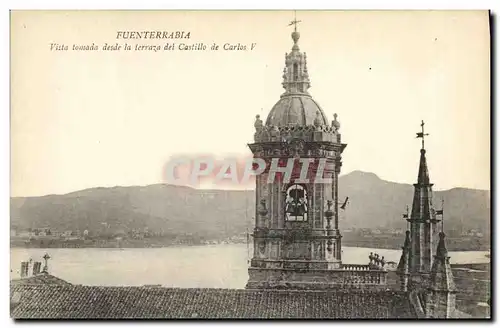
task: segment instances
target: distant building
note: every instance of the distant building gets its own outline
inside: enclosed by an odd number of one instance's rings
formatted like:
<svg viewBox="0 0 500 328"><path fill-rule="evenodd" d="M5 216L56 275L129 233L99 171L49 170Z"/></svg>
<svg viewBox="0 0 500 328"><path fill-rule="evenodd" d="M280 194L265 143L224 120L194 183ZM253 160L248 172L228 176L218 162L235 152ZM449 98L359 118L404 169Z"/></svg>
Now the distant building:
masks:
<svg viewBox="0 0 500 328"><path fill-rule="evenodd" d="M25 231L21 231L17 233L17 236L23 238L28 238L34 235L34 233L33 232Z"/></svg>
<svg viewBox="0 0 500 328"><path fill-rule="evenodd" d="M461 233L461 236L470 237L482 237L485 235L480 231L475 229L471 229L467 231Z"/></svg>

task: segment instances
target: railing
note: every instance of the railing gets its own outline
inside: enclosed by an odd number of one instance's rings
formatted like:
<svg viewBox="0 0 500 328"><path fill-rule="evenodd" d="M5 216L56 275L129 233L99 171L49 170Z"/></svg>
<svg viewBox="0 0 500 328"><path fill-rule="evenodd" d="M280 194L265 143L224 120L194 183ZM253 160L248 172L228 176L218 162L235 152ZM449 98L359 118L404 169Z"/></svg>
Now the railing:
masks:
<svg viewBox="0 0 500 328"><path fill-rule="evenodd" d="M387 271L381 268L370 265L343 264L341 268L344 272L344 278L343 276L344 283L349 284L375 284L382 285L386 284Z"/></svg>
<svg viewBox="0 0 500 328"><path fill-rule="evenodd" d="M339 269L330 269L322 268L325 263L320 261L285 261L259 260L253 259L250 264L254 268L260 268L266 270L293 270L300 274L308 274L325 276L326 280L333 284L354 286L358 285L360 287L363 285L385 285L387 281L387 271L373 268L368 265L344 264Z"/></svg>
<svg viewBox="0 0 500 328"><path fill-rule="evenodd" d="M367 265L349 264L343 264L341 268L342 270L351 271L369 271L371 266Z"/></svg>

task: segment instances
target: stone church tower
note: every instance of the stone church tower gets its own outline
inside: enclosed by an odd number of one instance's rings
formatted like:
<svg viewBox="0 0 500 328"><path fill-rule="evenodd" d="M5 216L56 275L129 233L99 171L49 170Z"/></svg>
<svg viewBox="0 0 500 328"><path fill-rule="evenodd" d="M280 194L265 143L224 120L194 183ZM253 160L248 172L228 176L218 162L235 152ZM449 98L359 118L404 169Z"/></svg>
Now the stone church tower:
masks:
<svg viewBox="0 0 500 328"><path fill-rule="evenodd" d="M420 159L417 182L414 186L414 193L411 214L407 219L410 229L406 236L404 251L400 260L398 272L402 273L406 276L407 284L413 284L416 286L421 286L428 283L432 266L433 259L436 251L438 233L437 228L440 221L436 216L436 212L433 206L433 193L432 189L433 185L430 181L426 157L426 153L424 139L426 135L424 132L424 122L421 123L422 132L417 133L417 137L422 139L422 147L420 150Z"/></svg>
<svg viewBox="0 0 500 328"><path fill-rule="evenodd" d="M376 268L371 273L368 265L346 266L342 264L341 235L339 229L339 207L345 206L338 196L338 178L341 168L341 155L347 145L341 142L340 125L335 114L332 123L309 93L310 84L306 53L300 51L298 43L300 35L296 28L298 21L294 20L295 30L292 34L293 45L290 53L286 53L282 84L285 91L269 113L265 123L256 116L254 143L249 145L254 157L266 161L266 170L256 177L256 201L257 205L253 235L254 251L249 270L248 288L296 288L317 289L367 283L376 285L385 283L385 274L372 276ZM287 167L293 169L290 177L282 171Z"/></svg>
<svg viewBox="0 0 500 328"><path fill-rule="evenodd" d="M436 211L433 206L432 199L433 197L428 168L426 159L424 122L421 123L422 131L417 133L417 137L422 139L422 147L420 151L420 161L417 182L414 186L414 195L411 216L406 217L410 227L406 234L402 253L397 271L400 281L400 287L402 291L409 292L413 295L414 305L422 310L422 316L429 318L449 318L455 316L455 297L456 289L445 243L445 235L443 231L438 233L438 224L440 220L436 217L443 214L443 209Z"/></svg>
<svg viewBox="0 0 500 328"><path fill-rule="evenodd" d="M439 234L439 240L436 253L432 266L430 277L430 281L425 301L426 301L426 314L428 318L451 318L455 317L456 297L456 288L450 264L450 256L449 258L445 242L445 234L441 231Z"/></svg>

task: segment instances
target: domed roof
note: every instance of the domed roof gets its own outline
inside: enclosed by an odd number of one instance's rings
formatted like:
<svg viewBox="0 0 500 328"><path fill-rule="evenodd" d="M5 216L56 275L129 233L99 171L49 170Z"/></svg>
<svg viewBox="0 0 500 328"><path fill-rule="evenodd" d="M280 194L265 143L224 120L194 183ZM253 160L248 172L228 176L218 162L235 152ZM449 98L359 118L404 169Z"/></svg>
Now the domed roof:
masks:
<svg viewBox="0 0 500 328"><path fill-rule="evenodd" d="M318 104L308 95L292 94L285 95L274 105L267 118L266 123L267 127L271 125L276 126L300 125L304 126L309 125L315 125L315 119L318 118L320 125L329 125L328 120L326 116ZM318 111L320 115L316 115Z"/></svg>

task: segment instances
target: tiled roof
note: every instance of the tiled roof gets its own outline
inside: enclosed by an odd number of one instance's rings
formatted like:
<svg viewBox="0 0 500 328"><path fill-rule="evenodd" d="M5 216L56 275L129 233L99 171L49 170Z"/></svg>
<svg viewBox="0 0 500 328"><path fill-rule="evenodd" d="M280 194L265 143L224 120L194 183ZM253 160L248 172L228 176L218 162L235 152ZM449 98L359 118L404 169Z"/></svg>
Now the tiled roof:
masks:
<svg viewBox="0 0 500 328"><path fill-rule="evenodd" d="M11 316L16 319L53 319L57 318L94 319L108 319L197 318L228 319L277 318L341 319L360 318L409 318L413 316L407 294L387 291L380 292L314 291L253 290L235 289L185 289L152 287L107 287L68 285L12 285L11 290Z"/></svg>
<svg viewBox="0 0 500 328"><path fill-rule="evenodd" d="M469 314L459 310L455 308L452 310L452 314L451 318L473 318L473 316Z"/></svg>
<svg viewBox="0 0 500 328"><path fill-rule="evenodd" d="M62 285L71 285L70 283L64 280L47 273L41 273L39 274L25 278L11 280L11 285L37 285L41 284Z"/></svg>

